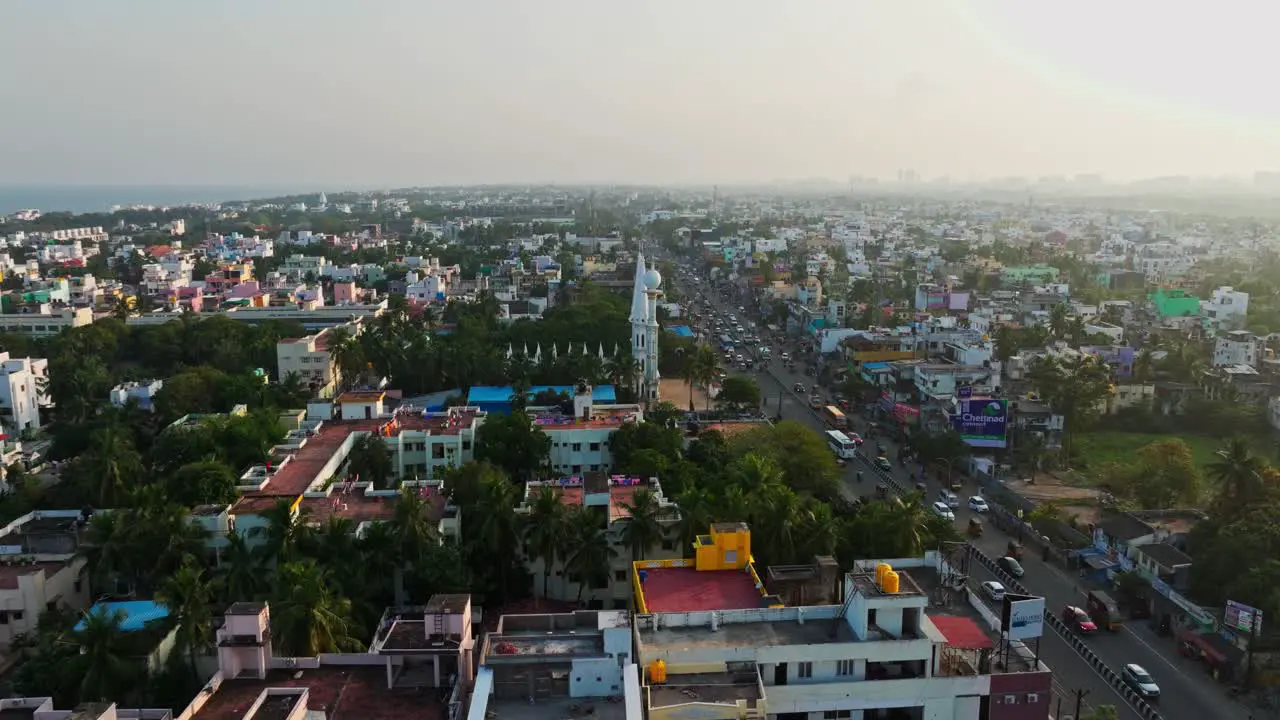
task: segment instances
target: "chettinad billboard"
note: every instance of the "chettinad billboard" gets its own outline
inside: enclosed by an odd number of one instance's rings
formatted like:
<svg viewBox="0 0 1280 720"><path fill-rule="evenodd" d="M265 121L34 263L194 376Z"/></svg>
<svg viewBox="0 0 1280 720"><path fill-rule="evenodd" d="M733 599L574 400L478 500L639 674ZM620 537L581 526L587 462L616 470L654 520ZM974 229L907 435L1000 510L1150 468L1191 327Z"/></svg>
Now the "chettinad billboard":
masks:
<svg viewBox="0 0 1280 720"><path fill-rule="evenodd" d="M1007 400L995 398L971 398L957 400L959 412L952 416L953 427L970 447L996 448L1005 448L1007 443L1008 409Z"/></svg>
<svg viewBox="0 0 1280 720"><path fill-rule="evenodd" d="M1002 606L1001 625L1009 640L1021 640L1042 637L1045 620L1045 601L1043 597L1006 593Z"/></svg>

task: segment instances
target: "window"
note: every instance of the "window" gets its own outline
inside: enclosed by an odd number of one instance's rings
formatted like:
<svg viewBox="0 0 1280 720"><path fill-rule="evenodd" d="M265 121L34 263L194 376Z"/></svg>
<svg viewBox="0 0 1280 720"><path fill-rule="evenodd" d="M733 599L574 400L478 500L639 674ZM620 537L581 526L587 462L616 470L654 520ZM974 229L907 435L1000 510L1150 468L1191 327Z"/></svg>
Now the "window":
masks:
<svg viewBox="0 0 1280 720"><path fill-rule="evenodd" d="M589 450L593 452L598 452L601 448L601 444L598 442L593 442L589 444Z"/></svg>
<svg viewBox="0 0 1280 720"><path fill-rule="evenodd" d="M837 676L852 676L854 673L855 661L851 659L846 659L837 661Z"/></svg>
<svg viewBox="0 0 1280 720"><path fill-rule="evenodd" d="M573 443L571 448L573 452L581 452L582 443Z"/></svg>
<svg viewBox="0 0 1280 720"><path fill-rule="evenodd" d="M462 448L465 452L471 450L471 446L472 444L470 440L462 440Z"/></svg>
<svg viewBox="0 0 1280 720"><path fill-rule="evenodd" d="M432 444L431 455L432 459L443 459L445 455L444 448L443 444Z"/></svg>
<svg viewBox="0 0 1280 720"><path fill-rule="evenodd" d="M11 612L13 621L19 621L23 619L23 611L16 610Z"/></svg>
<svg viewBox="0 0 1280 720"><path fill-rule="evenodd" d="M582 472L582 465L572 465L571 469L571 473L578 474Z"/></svg>
<svg viewBox="0 0 1280 720"><path fill-rule="evenodd" d="M625 582L627 579L627 574L628 574L626 570L616 570L615 573L615 581L620 582Z"/></svg>
<svg viewBox="0 0 1280 720"><path fill-rule="evenodd" d="M800 662L798 665L798 670L797 677L804 679L812 678L813 665L812 662Z"/></svg>
<svg viewBox="0 0 1280 720"><path fill-rule="evenodd" d="M846 720L852 718L852 710L832 710L830 711L825 711L823 716L825 720Z"/></svg>
<svg viewBox="0 0 1280 720"><path fill-rule="evenodd" d="M0 625L8 624L9 620L9 613L6 611L0 611Z"/></svg>
<svg viewBox="0 0 1280 720"><path fill-rule="evenodd" d="M1026 698L1026 702L1029 704L1038 704L1039 700L1038 693L1027 693Z"/></svg>

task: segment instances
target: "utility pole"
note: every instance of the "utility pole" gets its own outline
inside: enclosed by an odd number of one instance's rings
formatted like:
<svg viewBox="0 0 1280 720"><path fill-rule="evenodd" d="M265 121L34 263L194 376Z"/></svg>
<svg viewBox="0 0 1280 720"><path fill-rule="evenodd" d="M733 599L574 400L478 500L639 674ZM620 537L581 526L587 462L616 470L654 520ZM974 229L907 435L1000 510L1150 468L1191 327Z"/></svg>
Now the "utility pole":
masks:
<svg viewBox="0 0 1280 720"><path fill-rule="evenodd" d="M1078 720L1081 714L1084 697L1088 695L1090 691L1079 689L1075 691L1076 697L1075 720Z"/></svg>

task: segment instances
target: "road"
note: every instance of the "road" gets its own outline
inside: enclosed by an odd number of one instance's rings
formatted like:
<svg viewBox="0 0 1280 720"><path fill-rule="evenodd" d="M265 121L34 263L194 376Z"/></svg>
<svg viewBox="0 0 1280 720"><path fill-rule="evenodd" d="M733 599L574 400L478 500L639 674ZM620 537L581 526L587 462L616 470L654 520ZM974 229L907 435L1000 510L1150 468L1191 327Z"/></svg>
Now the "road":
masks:
<svg viewBox="0 0 1280 720"><path fill-rule="evenodd" d="M1228 697L1225 687L1208 677L1201 667L1172 654L1170 642L1157 639L1143 621L1132 621L1117 634L1102 634L1088 640L1090 647L1116 673L1128 662L1142 665L1160 684L1162 695L1157 709L1166 720L1248 720L1249 712ZM1061 691L1073 697L1070 703L1064 700L1064 711L1073 710L1075 689L1088 690L1087 704L1116 706L1122 719L1139 717L1064 639L1047 629L1040 646L1041 657L1054 671ZM820 432L826 429L817 415L808 407L807 398L791 391L796 382L811 387L815 378L803 375L803 362L797 362L795 373L776 360L767 371L758 369L753 373L760 385L766 412L807 424ZM1047 612L1059 612L1068 604L1083 605L1083 594L1067 572L1028 554L1022 563L1027 574L1020 580L1031 592L1045 596ZM992 559L1004 555L1010 538L988 525L986 533L974 543ZM856 462L847 470L846 485L851 495L872 495L875 474L867 471L861 485L855 481ZM964 529L973 514L963 506L964 498L981 491L971 484L958 492L963 505L956 513L957 527ZM744 315L736 309L742 303L735 297L724 300L708 289L708 295L719 312ZM895 463L893 473L903 487L913 487L908 471ZM976 563L970 581L976 584L992 578ZM942 488L935 480L927 479L929 501L936 499ZM873 442L884 443L889 459L896 460L896 445L878 437ZM858 431L866 425L854 418Z"/></svg>

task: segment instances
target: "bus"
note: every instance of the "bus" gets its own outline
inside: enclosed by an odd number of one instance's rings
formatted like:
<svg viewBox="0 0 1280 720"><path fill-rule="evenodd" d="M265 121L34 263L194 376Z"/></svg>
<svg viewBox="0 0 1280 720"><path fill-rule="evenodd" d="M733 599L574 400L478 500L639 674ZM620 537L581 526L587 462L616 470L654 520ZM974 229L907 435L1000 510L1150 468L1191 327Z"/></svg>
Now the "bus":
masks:
<svg viewBox="0 0 1280 720"><path fill-rule="evenodd" d="M837 430L830 430L825 433L828 439L828 445L837 457L843 459L852 459L856 457L856 452L857 446L855 442L843 433Z"/></svg>
<svg viewBox="0 0 1280 720"><path fill-rule="evenodd" d="M827 405L821 409L821 414L824 421L829 426L838 430L843 430L848 428L847 419L844 413L837 407L833 405Z"/></svg>

